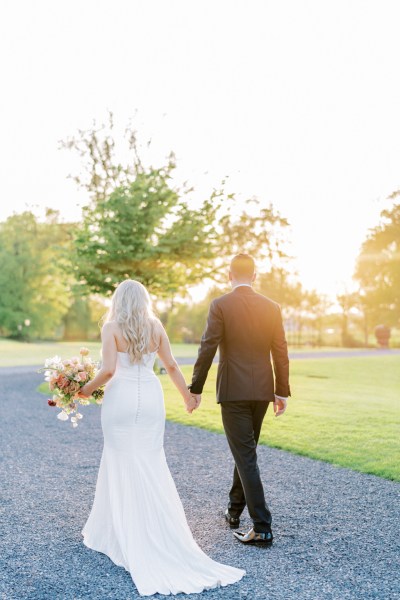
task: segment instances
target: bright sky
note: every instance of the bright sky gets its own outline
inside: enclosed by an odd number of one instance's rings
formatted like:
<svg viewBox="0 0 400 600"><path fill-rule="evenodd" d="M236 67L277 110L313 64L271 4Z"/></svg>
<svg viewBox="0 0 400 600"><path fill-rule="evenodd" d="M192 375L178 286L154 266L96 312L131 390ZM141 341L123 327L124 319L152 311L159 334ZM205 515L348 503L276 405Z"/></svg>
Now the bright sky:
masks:
<svg viewBox="0 0 400 600"><path fill-rule="evenodd" d="M230 188L244 199L255 194L263 204L271 203L290 221L292 250L297 256L298 272L305 286L332 294L350 283L356 256L369 227L377 223L380 211L387 205L386 196L400 187L400 90L399 79L400 37L398 33L400 6L398 0L339 0L322 2L318 0L197 0L57 0L2 0L0 7L1 96L0 101L1 220L27 206L60 208L65 218L78 218L84 197L66 177L76 165L68 153L57 150L58 140L90 126L93 118L103 119L110 108L123 126L138 110L135 124L144 139L153 138L152 159L162 159L171 149L177 154L180 180L188 180L205 195L227 175Z"/></svg>

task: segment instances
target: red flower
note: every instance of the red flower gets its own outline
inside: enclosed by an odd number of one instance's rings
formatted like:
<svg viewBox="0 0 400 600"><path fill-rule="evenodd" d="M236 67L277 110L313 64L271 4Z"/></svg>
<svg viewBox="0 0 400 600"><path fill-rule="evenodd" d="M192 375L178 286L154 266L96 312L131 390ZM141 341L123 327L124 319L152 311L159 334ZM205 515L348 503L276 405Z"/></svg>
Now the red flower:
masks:
<svg viewBox="0 0 400 600"><path fill-rule="evenodd" d="M48 399L48 405L51 406L56 406L56 402L53 400L52 399Z"/></svg>

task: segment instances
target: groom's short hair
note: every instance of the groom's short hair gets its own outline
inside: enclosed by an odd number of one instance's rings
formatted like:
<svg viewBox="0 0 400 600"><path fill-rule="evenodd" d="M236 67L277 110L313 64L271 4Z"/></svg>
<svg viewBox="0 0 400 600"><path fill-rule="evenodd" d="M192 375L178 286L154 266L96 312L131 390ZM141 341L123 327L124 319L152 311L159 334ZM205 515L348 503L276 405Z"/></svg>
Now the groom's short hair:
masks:
<svg viewBox="0 0 400 600"><path fill-rule="evenodd" d="M253 277L255 270L255 262L253 258L249 255L244 253L240 253L232 258L230 266L230 270L232 274L235 279L250 279Z"/></svg>

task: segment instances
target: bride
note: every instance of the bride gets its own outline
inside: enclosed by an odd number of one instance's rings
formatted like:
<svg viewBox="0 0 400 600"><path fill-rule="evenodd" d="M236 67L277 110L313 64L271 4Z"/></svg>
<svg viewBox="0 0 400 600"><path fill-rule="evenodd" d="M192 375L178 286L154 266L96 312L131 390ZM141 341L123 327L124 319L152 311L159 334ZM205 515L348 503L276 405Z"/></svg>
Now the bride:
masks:
<svg viewBox="0 0 400 600"><path fill-rule="evenodd" d="M234 583L242 578L246 571L213 561L199 547L193 538L177 491L166 461L163 444L165 421L165 410L161 385L153 370L156 353L160 357L171 379L182 396L189 413L196 407L196 402L188 390L183 376L172 354L167 334L160 322L152 313L150 297L145 287L137 281L125 280L115 290L109 312L102 330L102 367L95 378L81 389L82 396L89 397L95 389L107 382L101 414L104 445L92 509L82 532L86 546L107 555L115 564L129 571L140 595L191 593Z"/></svg>

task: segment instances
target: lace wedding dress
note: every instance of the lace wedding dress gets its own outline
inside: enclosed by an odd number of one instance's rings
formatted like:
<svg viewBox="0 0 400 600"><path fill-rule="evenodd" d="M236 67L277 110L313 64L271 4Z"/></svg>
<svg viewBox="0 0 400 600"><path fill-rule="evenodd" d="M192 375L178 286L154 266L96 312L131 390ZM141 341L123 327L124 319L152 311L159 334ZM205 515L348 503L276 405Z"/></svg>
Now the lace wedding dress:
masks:
<svg viewBox="0 0 400 600"><path fill-rule="evenodd" d="M85 545L108 556L115 564L129 571L140 595L191 593L238 582L246 571L215 562L202 551L192 537L180 499L166 461L163 444L165 420L165 410L161 385L153 370L156 352L144 356L141 364L131 364L127 353L118 353L116 372L106 388L101 415L104 443L93 506L87 522L82 531Z"/></svg>

